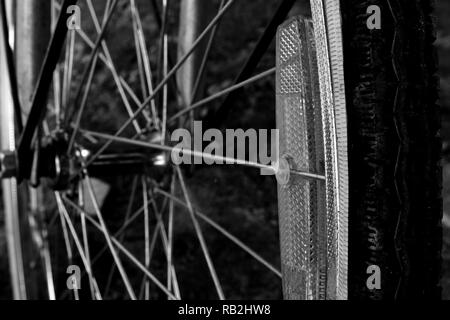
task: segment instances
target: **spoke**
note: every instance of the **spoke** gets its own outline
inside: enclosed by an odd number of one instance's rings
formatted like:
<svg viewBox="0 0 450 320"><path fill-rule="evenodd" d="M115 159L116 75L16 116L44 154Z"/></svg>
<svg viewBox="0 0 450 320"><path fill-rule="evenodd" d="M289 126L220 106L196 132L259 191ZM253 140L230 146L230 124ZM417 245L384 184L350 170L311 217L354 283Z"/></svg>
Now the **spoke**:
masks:
<svg viewBox="0 0 450 320"><path fill-rule="evenodd" d="M174 294L177 300L181 299L178 282L176 275L175 269L172 263L168 262L168 268L167 281L173 284L173 286L172 284ZM161 228L165 228L164 227L159 220L153 232L152 238L150 244L150 263L152 258L156 244L156 242L160 233ZM168 261L169 261L169 257L168 244L167 246L167 250L165 250L167 257ZM168 299L172 301L172 296L168 295ZM167 286L168 290L171 291L172 289L171 287ZM164 198L165 203L168 198ZM158 211L157 208L155 212ZM144 287L143 285L142 290Z"/></svg>
<svg viewBox="0 0 450 320"><path fill-rule="evenodd" d="M125 235L126 226L128 225L133 208L136 192L138 182L138 178L136 175L133 179L130 197L127 205L127 209L124 220L122 226L119 230L124 230L120 234L116 233L115 235L120 240L118 241L123 242ZM117 265L113 264L110 270L104 294L106 297L109 292L110 287L116 266ZM107 248L106 245L98 254L102 254ZM132 216L137 216L141 214L138 210L138 214ZM144 213L145 211L145 207L143 207Z"/></svg>
<svg viewBox="0 0 450 320"><path fill-rule="evenodd" d="M102 298L98 289L95 278L93 276L91 267L87 260L81 243L73 225L67 210L62 200L61 195L57 192L55 192L55 195L57 202L58 207L68 226L80 256L84 265L86 271L90 277L92 277L95 287L96 295L95 295L98 300L101 300ZM77 294L77 290L74 290L75 294ZM81 284L76 284L79 285Z"/></svg>
<svg viewBox="0 0 450 320"><path fill-rule="evenodd" d="M167 60L165 63L163 60L164 51L162 50L164 45L164 35L168 31L164 32L164 28L167 28L168 17L169 0L162 0L166 1L161 4L166 7L166 12L161 13L158 5L157 0L151 0L152 9L154 18L160 31L160 37L159 41L160 43L158 55L158 69L157 74L158 78L158 82L166 78L169 68L173 65L172 61L175 61L168 50L166 58ZM169 84L179 100L181 105L186 106L187 104L179 89L176 79L172 77ZM166 68L166 71L162 70L162 67ZM162 88L166 90L168 89Z"/></svg>
<svg viewBox="0 0 450 320"><path fill-rule="evenodd" d="M158 232L160 227L159 223L158 223L153 231L151 239L152 240L148 242L149 244L148 249L148 265L145 267L149 270L155 247L156 247L156 242L158 238ZM145 297L146 291L146 286L148 279L144 274L141 287L141 291L140 296L144 295Z"/></svg>
<svg viewBox="0 0 450 320"><path fill-rule="evenodd" d="M115 136L82 129L80 129L80 132L103 139L117 142L132 145L168 152L173 152L180 154L191 156L191 157L207 159L216 162L240 165L248 167L270 171L274 173L278 173L278 169L276 165L265 165L260 163L248 161L236 158L225 157L179 147L172 147L125 138ZM290 169L290 173L304 179L309 179L323 181L327 180L324 175L323 175L297 170Z"/></svg>
<svg viewBox="0 0 450 320"><path fill-rule="evenodd" d="M118 240L122 242L123 241L123 237L122 236L126 230L127 227L132 223L139 217L141 216L144 211L144 207L142 207L138 210L126 221L124 223L121 227L114 235L115 238L119 237L119 239ZM95 264L98 260L108 248L106 244L93 259L91 264Z"/></svg>
<svg viewBox="0 0 450 320"><path fill-rule="evenodd" d="M168 97L168 88L167 84L163 86L162 102L163 110L162 121L163 125L162 126L162 132L161 134L162 138L161 143L164 144L166 140L167 131L167 127ZM163 59L162 63L163 67L163 72L162 74L164 78L166 78L168 74L168 38L167 34L164 34L163 41Z"/></svg>
<svg viewBox="0 0 450 320"><path fill-rule="evenodd" d="M137 35L135 22L133 19L133 25L134 29L133 31L135 46L136 56L138 67L138 71L141 89L142 97L144 99L148 96L147 89L143 67L142 56L140 49L138 35ZM145 110L144 113L146 113Z"/></svg>
<svg viewBox="0 0 450 320"><path fill-rule="evenodd" d="M168 37L167 32L168 10L168 0L162 0L162 18L160 30L160 37L159 42L160 46L159 49L158 60L160 65L160 69L157 76L163 79L167 77L168 71L169 56L168 53ZM168 92L168 87L166 83L163 88L162 97L162 124L161 133L162 139L161 143L164 144L166 139L167 125L167 114Z"/></svg>
<svg viewBox="0 0 450 320"><path fill-rule="evenodd" d="M149 265L150 265L153 255L156 246L156 242L158 238L159 231L161 227L161 224L159 223L158 222L153 231L152 238L150 242L149 251Z"/></svg>
<svg viewBox="0 0 450 320"><path fill-rule="evenodd" d="M230 87L211 96L195 103L188 107L182 110L173 116L169 120L169 124L183 115L198 108L227 94L231 92L241 88L248 85L265 77L275 74L276 68L272 68L253 77L240 83Z"/></svg>
<svg viewBox="0 0 450 320"><path fill-rule="evenodd" d="M221 18L235 1L236 0L229 0L227 4L222 8L216 16L205 29L201 35L197 39L192 46L186 53L171 70L164 79L155 89L152 95L149 96L134 114L131 118L126 121L122 126L114 135L116 137L120 136L134 119L144 110L150 101L154 99L156 95L176 73L179 69L184 63L191 55L199 45L212 28L218 23ZM90 159L87 163L87 165L91 164L101 153L109 147L113 140L109 139Z"/></svg>
<svg viewBox="0 0 450 320"><path fill-rule="evenodd" d="M124 223L119 230L115 233L114 234L114 238L122 237L124 232L125 232L127 227L137 219L144 212L144 208L142 206L141 208L132 214L128 220L124 221ZM92 260L91 263L92 266L96 264L96 263L100 258L108 249L108 245L106 244L95 256ZM78 205L74 204L71 200L64 196L63 200L73 208L80 211L79 214L85 213L86 214ZM67 295L68 291L67 290L63 296L63 298ZM122 239L118 239L119 243L120 242L124 241ZM108 290L105 290L105 294L104 294L106 297L106 291ZM83 272L82 276L86 275Z"/></svg>
<svg viewBox="0 0 450 320"><path fill-rule="evenodd" d="M195 211L195 214L206 223L215 229L226 237L247 253L258 261L268 269L281 278L281 272L268 262L262 257L236 237L231 234L218 224L209 218L204 214L198 211ZM156 192L183 206L188 208L188 204L180 199L158 188L157 187Z"/></svg>
<svg viewBox="0 0 450 320"><path fill-rule="evenodd" d="M200 226L194 212L185 183L184 178L182 174L181 170L177 165L176 169L178 178L186 201L188 205L188 210L201 247L204 256L208 266L209 271L214 283L219 299L223 300L225 299L222 287L219 280L214 266L212 261Z"/></svg>
<svg viewBox="0 0 450 320"><path fill-rule="evenodd" d="M168 0L161 0L161 6L162 4L161 13L156 0L152 0L152 7L154 13L154 17L156 20L159 30L159 37L158 60L158 68L157 73L158 71L158 79L161 80L165 77L161 77L163 72L162 71L162 66L161 61L162 63L163 57L164 37L167 32L168 4L169 6Z"/></svg>
<svg viewBox="0 0 450 320"><path fill-rule="evenodd" d="M124 221L124 223L121 227L114 235L115 238L120 238L117 240L121 242L127 227L137 219L144 212L144 208L142 206L141 208L132 214L128 220ZM91 262L92 266L96 264L96 263L100 258L108 249L108 245L106 244L94 257ZM71 206L71 207L76 209L80 211L80 216L82 213L86 214L79 206L74 204L71 200L66 197L63 197L63 200ZM107 295L107 290L105 289L104 297L105 296ZM83 272L82 276L86 275ZM69 291L66 291L66 295L67 293ZM115 263L114 265L114 269L115 267ZM65 295L63 295L64 299Z"/></svg>
<svg viewBox="0 0 450 320"><path fill-rule="evenodd" d="M57 66L54 73L53 78L53 96L54 110L56 121L57 129L60 124L58 118L59 113L60 115L61 105L61 79L60 70L59 66Z"/></svg>
<svg viewBox="0 0 450 320"><path fill-rule="evenodd" d="M119 76L120 81L123 87L127 92L133 100L135 104L139 107L142 103L139 99L137 95L126 81L122 76ZM87 45L92 49L96 46L83 30L79 29L78 28L77 32L86 45ZM99 53L100 60L102 61L107 68L111 70L113 62L109 60L108 59L103 53ZM151 120L146 112L142 113L149 124L152 120ZM68 117L67 122L71 121L72 116Z"/></svg>
<svg viewBox="0 0 450 320"><path fill-rule="evenodd" d="M303 171L295 170L291 169L290 172L292 174L302 178L307 179L316 180L325 182L326 181L326 177L323 175L311 173Z"/></svg>
<svg viewBox="0 0 450 320"><path fill-rule="evenodd" d="M296 0L278 0L279 5L269 22L265 27L264 30L252 51L249 55L243 67L234 82L236 84L248 79L253 74L262 58L267 51L274 38L275 38L278 27L285 21L289 14L295 3L299 2ZM221 119L225 118L233 106L232 101L237 96L231 94L226 97L217 110L209 115L205 120L207 128L214 128Z"/></svg>
<svg viewBox="0 0 450 320"><path fill-rule="evenodd" d="M72 264L73 255L71 246L66 222L62 211L60 207L58 205L58 211L60 219L62 231L63 231L63 236L69 265L70 264Z"/></svg>
<svg viewBox="0 0 450 320"><path fill-rule="evenodd" d="M129 115L129 116L133 116L133 111L127 98L124 90L121 83L117 70L112 62L113 61L108 47L105 40L102 40L101 43L102 49L105 55L111 63L111 68L110 68L114 80L122 100ZM94 8L92 4L92 0L87 0L87 2L90 14L93 21L98 34L100 35L102 31L102 27L101 27ZM137 121L133 121L133 124L137 132L140 133L142 130L139 125Z"/></svg>
<svg viewBox="0 0 450 320"><path fill-rule="evenodd" d="M103 232L106 241L121 276L126 288L129 295L132 300L137 300L133 289L130 283L128 276L125 271L122 264L119 256L116 250L113 245L110 234L107 227L102 214L99 207L93 187L89 177L86 171L85 172L86 180L86 184L88 189L95 212L100 223L101 229Z"/></svg>
<svg viewBox="0 0 450 320"><path fill-rule="evenodd" d="M51 258L50 251L48 245L48 243L45 243L43 248L42 257L45 270L46 278L47 288L49 299L50 300L56 300L53 271L51 262Z"/></svg>
<svg viewBox="0 0 450 320"><path fill-rule="evenodd" d="M149 269L150 265L156 245L156 242L158 238L158 233L162 240L164 249L166 256L168 268L168 273L167 275L169 282L169 278L172 284L173 282L173 290L175 295L177 299L181 299L175 269L171 261L169 263L168 238L165 232L164 222L163 221L160 212L157 207L156 202L152 199L151 204L152 202L153 209L158 221L153 232L149 247L148 269ZM172 289L168 286L169 292ZM171 299L171 296L168 296L168 299ZM143 286L143 291L146 286ZM167 199L165 198L165 204Z"/></svg>
<svg viewBox="0 0 450 320"><path fill-rule="evenodd" d="M191 100L190 102L193 103L196 99L202 78L203 78L204 72L206 68L210 53L217 31L219 25L218 24L213 27L213 28L210 35L202 60L197 76L194 86L192 95ZM220 6L219 7L219 11L222 9L226 2L226 0L221 0Z"/></svg>
<svg viewBox="0 0 450 320"><path fill-rule="evenodd" d="M141 72L144 79L146 83L146 87L144 84L145 91L143 91L145 97L153 94L153 87L152 74L149 55L148 53L143 31L142 24L136 5L135 0L130 0L130 5L132 13L132 17L133 21L135 37L137 41L138 59L141 58L141 62L143 69ZM150 102L150 106L152 113L154 125L159 128L158 114L156 108L155 101L152 99Z"/></svg>
<svg viewBox="0 0 450 320"><path fill-rule="evenodd" d="M88 71L93 63L94 59L99 53L99 49L103 42L104 37L108 25L111 20L112 16L119 1L117 0L113 0L113 4L108 0L105 9L103 23L100 32L98 32L98 36L90 54L89 61L84 70L81 83L79 88L78 88L76 97L75 101L77 101L80 95L84 81L86 78Z"/></svg>
<svg viewBox="0 0 450 320"><path fill-rule="evenodd" d="M87 140L88 141L93 144L97 144L98 142L98 140L93 137L89 136L88 134L82 133L83 138Z"/></svg>
<svg viewBox="0 0 450 320"><path fill-rule="evenodd" d="M174 219L173 221L174 211L174 201L171 199L169 199L169 205L168 228L168 234L167 257L167 285L170 290L172 287L172 277L169 275L171 274L172 258L173 234L173 225ZM171 189L170 188L171 192L173 195L175 192L175 181L176 177L175 173L172 174Z"/></svg>
<svg viewBox="0 0 450 320"><path fill-rule="evenodd" d="M139 146L162 151L169 152L183 153L185 155L192 156L192 157L208 159L214 161L220 161L224 163L234 164L246 166L261 169L269 170L275 172L277 170L274 166L264 165L259 163L238 159L236 158L224 157L184 148L177 147L173 147L141 141L126 138L118 137L111 135L96 132L83 129L79 131L102 139L138 146Z"/></svg>
<svg viewBox="0 0 450 320"><path fill-rule="evenodd" d="M181 295L179 287L179 283L176 275L175 272L174 268L172 266L173 283L173 290L177 299L180 300L181 300ZM169 301L171 298L172 297L168 297Z"/></svg>
<svg viewBox="0 0 450 320"><path fill-rule="evenodd" d="M157 224L155 228L149 251L149 265L152 258L156 243L158 233L159 233L163 246L164 252L166 256L168 267L170 264L170 269L171 273L172 281L176 282L176 278L175 269L172 263L169 264L169 250L168 252L169 243L163 218L162 217L161 210L158 209L153 192L150 202L152 206L153 211L157 220ZM163 204L167 203L165 200Z"/></svg>
<svg viewBox="0 0 450 320"><path fill-rule="evenodd" d="M89 73L88 80L84 93L82 102L78 114L74 130L71 136L68 151L70 154L79 128L80 123L87 101L99 55L97 44L92 51L96 50ZM100 44L104 53L104 54L109 62L109 67L120 96L129 115L133 116L133 111L126 95L117 71L114 65L107 45L105 40L101 39ZM100 39L105 29L105 26L110 19L106 18L101 27L91 0L87 1L90 14ZM132 122L137 133L140 133L142 130L136 120Z"/></svg>
<svg viewBox="0 0 450 320"><path fill-rule="evenodd" d="M157 220L157 223L153 232L152 236L151 241L146 241L146 243L150 243L148 250L148 258L146 258L148 264L147 269L149 269L155 248L159 233L161 239L169 268L170 272L167 276L173 279L171 280L174 284L174 288L175 290L178 286L174 265L170 262L169 264L169 250L168 252L169 242L161 212L165 210L165 206L167 202L167 198L164 198L163 208L160 211L158 208L153 193L150 202L151 206L152 204L153 211ZM180 297L179 293L175 292L176 297L179 299ZM149 239L149 235L145 238ZM146 204L149 204L148 199ZM148 198L148 195L144 196Z"/></svg>
<svg viewBox="0 0 450 320"><path fill-rule="evenodd" d="M109 238L119 250L138 268L159 288L172 299L177 300L177 298L157 279L150 271L146 269L144 265L128 250L114 237ZM101 224L96 221L90 216L86 215L87 220L96 228L100 231L104 230L101 225ZM66 202L71 206L76 209L79 215L82 210L75 204L71 201L65 197Z"/></svg>
<svg viewBox="0 0 450 320"><path fill-rule="evenodd" d="M157 206L153 196L150 202L156 218L157 220L157 228L159 228L160 235L163 243L164 250L167 256L168 239L165 227L163 218L161 213L157 207Z"/></svg>
<svg viewBox="0 0 450 320"><path fill-rule="evenodd" d="M60 126L60 115L62 107L61 96L61 80L60 65L57 65L54 72L53 77L53 88L54 108L57 130ZM58 13L57 6L59 6L56 1L57 0L52 0L51 7L52 25L51 27L53 31L56 26L57 19L58 17ZM66 58L68 49L66 43ZM67 33L71 33L70 31Z"/></svg>
<svg viewBox="0 0 450 320"><path fill-rule="evenodd" d="M70 154L74 146L76 137L79 129L82 118L83 113L86 106L89 93L92 83L97 62L98 58L97 54L94 58L94 59L93 63L89 72L86 88L83 95L81 104L78 111L76 121L73 128L74 128L70 138L69 143L67 154L71 155Z"/></svg>
<svg viewBox="0 0 450 320"><path fill-rule="evenodd" d="M144 209L144 237L145 245L144 243L145 253L145 266L148 270L150 267L150 229L149 212L148 207L149 205L147 189L148 190L146 178L147 177L143 176L141 178L142 190L142 194L145 211ZM150 284L148 279L146 279L144 285L144 294L145 300L150 300Z"/></svg>
<svg viewBox="0 0 450 320"><path fill-rule="evenodd" d="M106 2L104 11L103 22L107 19L107 14L110 10L111 6L111 0L107 0Z"/></svg>
<svg viewBox="0 0 450 320"><path fill-rule="evenodd" d="M67 108L71 90L73 71L74 56L75 40L75 32L76 31L72 30L68 33L69 37L68 42L66 46L66 54L64 68L63 86L62 93L63 93L62 98L62 102L61 107L62 107ZM59 129L62 119L61 108L56 112L57 129Z"/></svg>
<svg viewBox="0 0 450 320"><path fill-rule="evenodd" d="M88 239L88 235L86 223L86 219L85 212L83 212L80 217L81 221L82 236L83 242L83 246L86 257L86 260L90 268L90 270L92 270L92 266L91 261L89 244ZM78 193L78 197L79 203L80 208L84 209L85 202L84 199L84 189L82 183L79 183ZM92 299L96 298L95 290L96 292L94 280L91 274L88 274L88 276Z"/></svg>
<svg viewBox="0 0 450 320"><path fill-rule="evenodd" d="M87 77L91 76L98 60L99 49L103 42L103 39L108 25L111 20L111 18L118 3L118 0L113 0L113 3L105 8L105 16L102 27L99 33L96 41L89 57L88 63L85 68L82 74L81 80L75 95L73 108L76 109L76 104L79 100L82 94L84 85L86 82ZM89 81L84 91L89 91L90 83ZM86 92L84 93L86 96Z"/></svg>

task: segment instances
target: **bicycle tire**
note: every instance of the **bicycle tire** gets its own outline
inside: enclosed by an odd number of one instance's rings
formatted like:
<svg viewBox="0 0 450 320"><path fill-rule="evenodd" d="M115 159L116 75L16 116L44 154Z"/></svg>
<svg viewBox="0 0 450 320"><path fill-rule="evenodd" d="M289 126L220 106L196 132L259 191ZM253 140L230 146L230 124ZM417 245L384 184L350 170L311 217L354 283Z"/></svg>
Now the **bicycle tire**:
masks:
<svg viewBox="0 0 450 320"><path fill-rule="evenodd" d="M440 110L437 104L438 92L437 65L433 44L435 40L432 1L426 0L367 0L341 0L343 23L345 79L348 117L349 167L349 299L440 299L440 274L442 235L441 221L442 217L441 185L442 181L440 159L441 142L439 133L440 127ZM370 30L367 25L368 17L367 8L372 5L379 6L381 14L381 29ZM367 268L372 265L379 266L381 273L381 287L372 290L366 283L369 276Z"/></svg>

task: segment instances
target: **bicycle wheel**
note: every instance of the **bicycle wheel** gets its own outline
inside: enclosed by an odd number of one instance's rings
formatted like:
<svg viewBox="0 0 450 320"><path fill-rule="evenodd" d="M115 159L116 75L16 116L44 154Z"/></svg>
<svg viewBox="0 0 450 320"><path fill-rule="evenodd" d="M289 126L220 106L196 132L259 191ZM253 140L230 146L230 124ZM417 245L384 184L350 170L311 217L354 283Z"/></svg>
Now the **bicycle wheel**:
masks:
<svg viewBox="0 0 450 320"><path fill-rule="evenodd" d="M32 223L28 226L15 224L14 237L9 238L11 262L20 263L18 240L30 228L31 244L37 247L36 255L26 257L39 273L32 281L40 292L32 298L116 299L185 298L279 298L282 272L286 298L315 299L437 297L440 214L439 200L438 129L432 49L432 26L428 1L418 1L411 7L402 2L369 1L365 2L311 1L313 22L300 21L294 33L311 44L303 49L304 74L283 83L309 92L307 99L315 108L304 105L305 113L288 116L279 108L281 158L276 165L251 160L251 155L223 157L193 140L181 156L168 139L180 127L195 135L197 120L204 120L205 128L273 128L275 111L259 112L258 103L275 100L272 76L282 67L273 68L273 52L262 59L280 23L286 18L295 1L213 1L215 13L205 12L199 1L97 1L53 0L52 5L53 34L33 96L26 98L31 110L16 149L18 167L7 174L36 183L43 178L49 181L42 212L28 214ZM377 4L383 11L381 31L367 29L367 6ZM258 175L257 169L276 174L279 185L281 266L279 271L278 217L271 212L276 210L276 185L274 177ZM381 289L367 288L367 268L373 264L381 269ZM11 268L15 298L24 298L24 273ZM260 39L255 31L264 19L269 21ZM235 165L213 169L205 164L229 162ZM199 166L177 165L179 159L190 159ZM242 13L251 10L256 18L249 21ZM11 206L11 217L19 217L17 206ZM421 43L421 55L410 48ZM228 33L240 22L241 32ZM221 62L208 69L208 59ZM303 103L291 97L290 107ZM14 99L14 77L10 78L11 92ZM121 47L116 39L123 39L129 46ZM246 86L247 96L235 91ZM256 41L254 51L245 47Z"/></svg>
<svg viewBox="0 0 450 320"><path fill-rule="evenodd" d="M36 223L29 226L34 236L30 245L37 246L37 255L28 257L39 274L35 284L38 288L37 297L30 294L29 298L87 298L97 299L132 298L217 298L250 296L280 298L280 272L277 267L278 254L276 216L270 213L273 208L275 184L271 177L265 179L244 170L225 168L211 172L206 168L187 175L185 166L171 165L169 161L174 149L169 140L170 133L180 127L190 128L193 119L202 119L199 114L190 110L206 110L218 107L221 97L244 86L259 85L270 87L269 77L274 74L273 61L268 60L252 68L244 79L230 85L242 65L232 62L212 71L205 77L208 56L218 59L222 53L212 41L229 36L228 30L220 25L241 22L240 8L247 7L251 10L260 7L260 14L270 18L274 7L279 20L287 15L294 1L287 1L280 7L275 1L269 6L231 1L216 1L205 26L188 18L193 14L202 18L207 15L198 1L169 2L123 1L116 0L100 2L87 0L78 2L74 1L52 1L53 35L32 97L27 96L25 100L31 111L17 147L20 171L19 179L37 182L44 178L49 189L44 194L43 211L38 214L28 213ZM221 215L202 205L199 184L193 185L195 180L220 176L227 171L233 184L232 191L236 193L236 175L245 176L255 191L262 193L257 183L270 181L271 201L267 195L260 194L257 199L264 199L264 204L251 210L261 210L262 214L246 216L236 209L228 214L237 220L243 218L242 226L225 219ZM256 226L266 233L263 240L245 234ZM252 283L240 285L243 271L256 274ZM272 168L267 165L236 159L237 163L247 167ZM240 44L257 40L258 33L250 33L239 40ZM274 288L268 293L259 293L254 287L263 286ZM214 181L208 187L217 190L227 187ZM81 26L71 15L82 12ZM256 19L248 28L256 29L263 21ZM211 74L224 82L216 85L210 81ZM27 2L17 4L19 10L29 10ZM123 38L126 46L113 41L114 36ZM18 54L28 55L27 47L15 45L25 49ZM13 278L26 277L13 272ZM19 19L18 23L28 23L27 19ZM110 196L103 198L109 186ZM209 92L210 97L204 97L202 91ZM246 56L241 54L240 61L245 62ZM235 264L237 268L230 270L229 264ZM235 254L235 246L243 250Z"/></svg>

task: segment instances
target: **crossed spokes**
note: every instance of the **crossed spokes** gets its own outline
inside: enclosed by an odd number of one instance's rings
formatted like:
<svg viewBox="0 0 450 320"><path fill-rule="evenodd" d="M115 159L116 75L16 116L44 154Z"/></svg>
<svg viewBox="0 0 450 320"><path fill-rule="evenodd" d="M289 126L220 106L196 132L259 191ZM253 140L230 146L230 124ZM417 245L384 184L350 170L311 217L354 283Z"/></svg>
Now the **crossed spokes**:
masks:
<svg viewBox="0 0 450 320"><path fill-rule="evenodd" d="M166 138L174 126L186 120L192 121L193 110L210 107L212 102L238 89L275 74L274 67L203 99L199 93L214 41L220 22L236 0L222 0L209 23L185 53L174 64L171 52L170 18L171 1L163 0L161 8L153 11L160 15L156 20L160 22L157 39L147 40L139 0L106 0L103 9L91 0L82 2L92 24L91 31L82 28L69 31L63 61L55 72L53 83L53 98L50 105L53 129L67 129L70 134L68 155L73 155L75 150L81 150L86 139L97 147L91 156L81 159L81 169L70 180L77 185L68 192L54 192L69 265L79 258L83 266L83 278L88 282L91 299L107 298L113 291L118 279L130 299L149 299L156 295L164 295L169 299L182 299L182 283L177 271L174 235L181 214L185 214L192 227L212 284L219 299L225 299L227 294L214 261L212 251L204 231L205 225L219 233L277 277L281 278L281 273L276 267L221 225L195 207L186 178L179 166L172 166L164 186L145 173L134 176L119 229L115 227L108 209L103 209L95 185L95 180L89 176L89 168L114 142L129 145L157 149L169 152L174 150L166 144ZM89 130L85 123L91 109L95 107L91 100L98 70L106 70L112 79L112 87L116 93L122 110L114 110L124 122L112 127L113 134ZM110 32L114 27L115 14L129 14L132 31L129 39L134 48L133 52L136 67L132 77L121 72L113 57L112 41L116 41ZM203 42L208 43L200 58L201 63L195 79L193 94L190 101L184 101L176 75L192 55L199 54L198 49ZM138 228L142 234L142 245L138 253L127 239L135 236ZM112 263L105 274L99 274L97 265L104 262L105 253L111 258ZM272 166L232 159L236 164L262 169L273 169ZM149 132L157 132L162 138L157 144L144 140ZM295 172L300 178L324 180L322 176L311 173ZM158 260L158 266L164 260L164 272L154 267L157 253L164 257ZM56 18L60 6L58 1L53 0L53 14ZM150 42L158 45L156 63L152 57L155 51ZM89 54L79 62L82 50L89 50ZM98 242L99 236L103 245L98 249ZM75 289L74 298L81 298ZM82 71L77 70L76 65L82 65ZM200 152L199 156L213 157ZM141 276L135 277L136 269ZM56 277L50 272L48 277Z"/></svg>

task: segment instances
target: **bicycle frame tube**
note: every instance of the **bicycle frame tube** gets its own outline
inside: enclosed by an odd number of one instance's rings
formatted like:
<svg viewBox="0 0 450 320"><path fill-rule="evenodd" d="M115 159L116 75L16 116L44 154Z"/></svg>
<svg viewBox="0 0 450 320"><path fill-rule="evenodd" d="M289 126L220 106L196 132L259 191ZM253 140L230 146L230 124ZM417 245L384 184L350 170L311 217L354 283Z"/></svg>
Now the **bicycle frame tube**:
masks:
<svg viewBox="0 0 450 320"><path fill-rule="evenodd" d="M178 53L179 57L181 57L190 49L197 38L200 35L207 23L206 18L211 10L211 6L210 1L207 2L199 0L182 0L180 10L180 19ZM190 104L194 98L194 92L196 79L202 58L202 54L204 51L204 44L198 48L179 70L177 76L183 101Z"/></svg>
<svg viewBox="0 0 450 320"><path fill-rule="evenodd" d="M18 89L18 83L16 77L14 55L13 51L11 47L10 41L14 35L14 33L10 33L9 30L13 30L13 23L9 17L12 10L10 7L13 5L8 4L4 1L0 1L0 11L2 23L2 32L3 40L2 44L5 48L5 53L7 66L7 70L10 78L11 92L12 97L14 106L15 119L18 131L21 132L23 129L23 124L21 112L21 105L19 100Z"/></svg>
<svg viewBox="0 0 450 320"><path fill-rule="evenodd" d="M25 120L30 111L31 101L36 84L39 78L39 73L44 60L51 31L50 18L50 2L41 3L34 1L26 1L22 0L16 2L15 47L16 70L20 103L22 107L20 116ZM22 227L22 232L23 256L25 265L24 270L26 274L25 280L27 289L27 295L29 299L38 299L41 295L41 291L38 285L40 277L39 268L31 267L34 261L34 257L39 257L39 252L34 239L40 238L41 234L35 228L36 222L42 219L44 208L43 197L45 192L40 188L35 189L31 188L23 184L21 194L27 194L30 206L19 209L20 215L20 223ZM49 295L50 299L54 298L53 289L53 284L50 285L52 293Z"/></svg>
<svg viewBox="0 0 450 320"><path fill-rule="evenodd" d="M7 242L11 280L12 291L14 300L23 300L27 298L27 293L26 291L20 232L20 223L18 214L19 210L18 189L16 178L2 180L3 194L6 237ZM14 111L14 106L11 87L11 80L7 63L7 49L5 45L10 39L3 39L5 32L0 32L0 123L1 137L0 146L2 150L7 150L11 151L15 150L15 134ZM8 0L3 3L6 7L4 19L12 13L12 1ZM6 20L2 22L0 28L7 26Z"/></svg>
<svg viewBox="0 0 450 320"><path fill-rule="evenodd" d="M19 175L19 179L23 179L24 172L29 171L30 164L29 155L34 135L37 129L41 123L45 115L47 98L53 75L65 41L68 30L67 25L67 21L71 18L71 14L68 10L69 7L77 4L78 0L65 0L61 7L61 12L57 23L36 84L27 121L24 130L21 135L18 150L18 158L20 170ZM20 1L18 4L33 6L34 2L38 13L41 9L39 5L33 1ZM32 33L27 37L35 37ZM25 24L26 20L20 22ZM43 22L37 20L36 23Z"/></svg>

